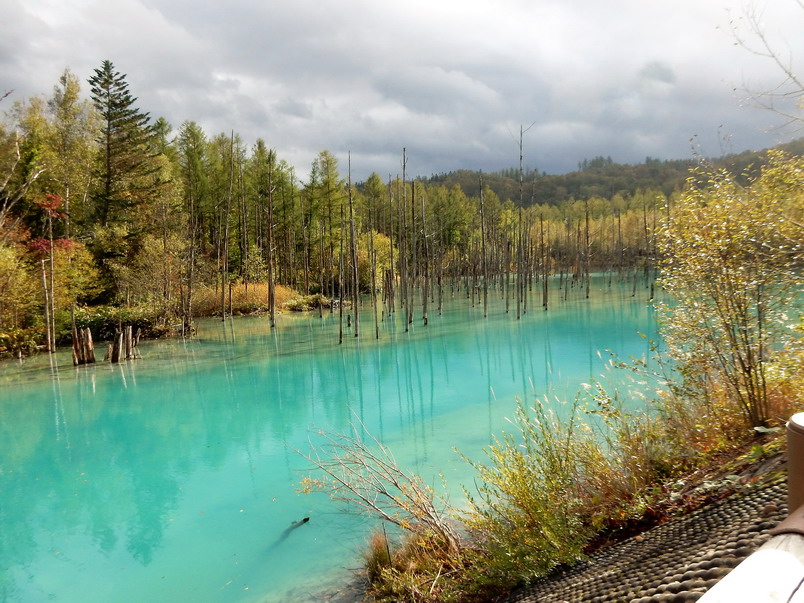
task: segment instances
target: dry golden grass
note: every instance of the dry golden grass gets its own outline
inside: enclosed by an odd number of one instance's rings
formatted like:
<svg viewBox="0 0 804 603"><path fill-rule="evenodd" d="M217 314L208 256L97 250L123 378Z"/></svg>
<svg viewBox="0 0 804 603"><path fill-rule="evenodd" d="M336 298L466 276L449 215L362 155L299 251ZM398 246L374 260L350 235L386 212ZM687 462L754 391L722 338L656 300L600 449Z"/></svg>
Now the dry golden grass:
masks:
<svg viewBox="0 0 804 603"><path fill-rule="evenodd" d="M232 313L236 315L242 315L260 313L268 311L268 285L264 283L252 283L246 284L239 283L231 285L231 305L227 289L226 294L226 304L228 313L230 305ZM198 316L211 316L220 315L221 305L221 290L213 287L202 286L195 289L193 297L193 315ZM275 289L277 310L282 308L285 303L298 296L298 293L288 287L277 284Z"/></svg>
<svg viewBox="0 0 804 603"><path fill-rule="evenodd" d="M371 535L368 542L367 547L363 554L367 576L370 582L378 581L381 578L383 569L392 567L391 545L384 530L374 530Z"/></svg>

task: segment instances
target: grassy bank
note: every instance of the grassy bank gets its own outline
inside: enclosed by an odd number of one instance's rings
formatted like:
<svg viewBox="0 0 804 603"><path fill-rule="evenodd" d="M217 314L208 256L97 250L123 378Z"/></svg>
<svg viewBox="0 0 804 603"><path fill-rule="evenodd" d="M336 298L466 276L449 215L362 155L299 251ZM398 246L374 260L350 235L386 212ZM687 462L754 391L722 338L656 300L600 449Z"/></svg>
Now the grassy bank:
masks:
<svg viewBox="0 0 804 603"><path fill-rule="evenodd" d="M182 331L181 299L174 297L169 299L159 298L122 305L78 306L71 310L61 309L55 315L56 341L59 345L71 345L73 318L78 328L89 328L95 341L110 341L121 325L130 325L145 338L156 338L179 335ZM224 298L227 315L250 315L267 313L270 309L268 303L268 287L266 283L236 283L226 290ZM20 328L0 332L0 358L27 356L41 350L44 327L42 323L24 329ZM194 318L221 316L221 292L219 288L198 285L193 294L192 313ZM317 303L325 303L327 299L313 296L302 296L292 289L281 285L275 285L276 311L311 309Z"/></svg>
<svg viewBox="0 0 804 603"><path fill-rule="evenodd" d="M473 487L466 490L468 505L460 509L449 506L445 493L396 467L391 453L359 427L351 437L326 435L338 441L338 455L325 445L310 460L325 468L325 478L305 481L304 489L323 491L392 522L400 529L388 530L381 526L367 538L363 565L368 601L467 602L493 601L544 576L559 565L572 565L600 547L616 542L749 484L735 477L744 467L779 452L785 442L780 433L784 417L803 403L804 387L794 378L804 367L804 355L796 354L795 371L772 384L774 420L766 427L750 428L735 405L713 405L677 400L667 391L646 412L622 413L616 399L597 387L575 401L567 419L559 420L546 405L519 403L511 428L485 449L486 461L473 464L478 476Z"/></svg>

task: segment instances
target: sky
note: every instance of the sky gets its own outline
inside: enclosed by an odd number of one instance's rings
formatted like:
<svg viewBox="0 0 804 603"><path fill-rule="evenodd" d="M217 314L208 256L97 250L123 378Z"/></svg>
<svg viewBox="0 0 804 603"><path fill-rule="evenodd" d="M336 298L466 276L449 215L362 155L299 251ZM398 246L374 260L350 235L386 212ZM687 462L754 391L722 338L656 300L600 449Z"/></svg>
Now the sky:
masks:
<svg viewBox="0 0 804 603"><path fill-rule="evenodd" d="M679 159L766 148L804 134L788 127L776 113L756 107L743 90L769 90L785 78L773 61L750 51L760 46L747 18L752 13L781 61L804 74L804 5L795 0L663 0L225 0L0 0L0 92L14 90L0 107L7 112L13 102L42 94L48 96L66 67L78 76L88 97L87 80L106 58L124 75L140 110L165 118L177 129L186 120L198 122L209 135L235 130L250 145L260 137L304 177L318 152L328 150L338 158L343 176L349 153L355 181L376 172L385 177L401 174L402 148L407 148L408 174L424 176L461 169L492 171L519 165L519 129L523 130L524 167L555 174L574 170L582 160L604 155L622 163L640 163L646 158ZM737 35L749 46L735 44Z"/></svg>

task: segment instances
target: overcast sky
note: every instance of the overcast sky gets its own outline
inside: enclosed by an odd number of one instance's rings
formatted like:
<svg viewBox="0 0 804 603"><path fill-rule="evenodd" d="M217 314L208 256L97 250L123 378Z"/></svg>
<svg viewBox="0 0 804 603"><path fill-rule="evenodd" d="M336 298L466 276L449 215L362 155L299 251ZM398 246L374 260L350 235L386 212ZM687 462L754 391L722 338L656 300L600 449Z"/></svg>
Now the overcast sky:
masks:
<svg viewBox="0 0 804 603"><path fill-rule="evenodd" d="M646 156L669 159L692 157L690 138L697 135L696 149L707 156L764 148L795 137L795 131L778 129L781 118L743 103L740 87L771 88L783 78L773 64L734 44L729 22L744 15L745 0L337 0L0 0L0 91L14 89L12 100L50 92L67 66L84 82L105 58L126 76L139 108L178 127L186 120L198 121L210 135L235 129L249 144L261 137L305 177L316 154L326 148L338 157L345 175L347 151L351 151L354 178L362 179L374 170L384 176L400 173L401 148L407 147L411 174L426 175L463 168L491 170L518 165L518 128L534 124L524 137L526 166L553 173L572 171L582 159L603 155L621 162L642 162ZM804 66L804 10L796 0L757 0L765 33L783 58Z"/></svg>

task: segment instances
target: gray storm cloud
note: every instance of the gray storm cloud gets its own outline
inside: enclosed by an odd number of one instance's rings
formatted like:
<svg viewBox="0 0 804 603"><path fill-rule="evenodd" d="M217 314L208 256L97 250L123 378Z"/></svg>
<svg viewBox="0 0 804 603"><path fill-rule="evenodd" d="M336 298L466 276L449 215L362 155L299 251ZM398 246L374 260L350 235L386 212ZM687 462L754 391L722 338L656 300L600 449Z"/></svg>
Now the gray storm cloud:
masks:
<svg viewBox="0 0 804 603"><path fill-rule="evenodd" d="M510 133L534 122L525 142L527 164L552 173L570 170L582 159L604 154L622 162L642 161L645 156L676 158L689 156L689 138L697 133L705 153L719 153L717 141L725 128L737 150L768 147L794 135L773 129L775 115L743 106L733 90L748 79L758 87L772 87L779 77L768 63L734 45L726 24L743 9L741 0L702 3L696 0L577 2L507 0L496 3L432 2L380 3L367 0L246 2L200 3L181 0L2 0L4 18L0 26L0 89L15 90L11 101L49 92L66 66L84 80L107 57L125 74L141 108L178 126L184 120L196 120L211 134L236 130L249 142L260 136L303 174L319 150L327 149L343 160L351 150L356 177L397 172L402 146L411 150L411 166L423 175L460 168L491 170L515 165L518 151ZM764 19L770 39L799 65L804 58L804 12L794 0L780 0L765 7Z"/></svg>

